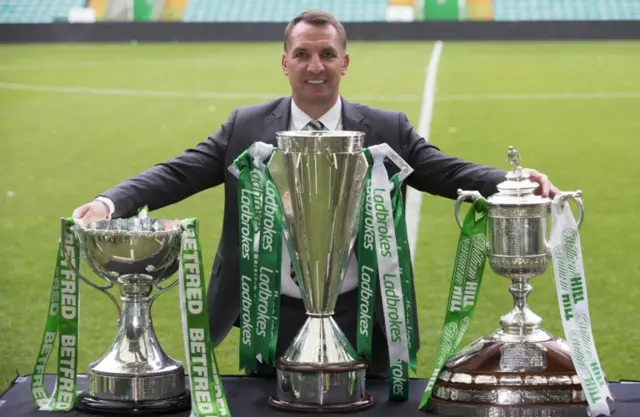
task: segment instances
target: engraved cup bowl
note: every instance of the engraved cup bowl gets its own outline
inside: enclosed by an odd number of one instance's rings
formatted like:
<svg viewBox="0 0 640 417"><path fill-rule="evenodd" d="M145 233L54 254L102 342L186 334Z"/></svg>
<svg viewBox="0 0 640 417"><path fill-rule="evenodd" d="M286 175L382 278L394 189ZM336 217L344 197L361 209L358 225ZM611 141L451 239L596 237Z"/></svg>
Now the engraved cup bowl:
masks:
<svg viewBox="0 0 640 417"><path fill-rule="evenodd" d="M488 261L495 274L512 279L526 279L541 275L547 270L550 260L546 232L551 200L540 197L533 197L530 202L521 202L517 203L506 200L501 201L490 197L487 202L488 210Z"/></svg>
<svg viewBox="0 0 640 417"><path fill-rule="evenodd" d="M120 278L126 276L148 284L158 284L175 273L179 265L179 255L181 248L181 229L180 222L175 220L167 220L131 218L99 221L74 226L74 232L81 242L86 261L97 275L113 283L124 283Z"/></svg>

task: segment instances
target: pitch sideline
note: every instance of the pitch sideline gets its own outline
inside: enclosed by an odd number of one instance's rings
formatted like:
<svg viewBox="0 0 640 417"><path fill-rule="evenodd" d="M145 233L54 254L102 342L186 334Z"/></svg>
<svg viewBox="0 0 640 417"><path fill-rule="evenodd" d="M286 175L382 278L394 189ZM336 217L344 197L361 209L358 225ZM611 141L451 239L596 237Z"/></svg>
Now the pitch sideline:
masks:
<svg viewBox="0 0 640 417"><path fill-rule="evenodd" d="M418 127L418 133L427 141L429 141L435 99L437 75L443 48L443 41L437 41L434 46L426 71L420 117ZM411 254L412 264L415 264L415 256L422 200L422 192L411 187L407 187L405 214L407 228L408 240Z"/></svg>
<svg viewBox="0 0 640 417"><path fill-rule="evenodd" d="M81 86L55 86L13 83L0 81L0 90L37 92L48 93L75 94L106 96L146 97L155 97L189 99L204 99L237 100L253 99L266 100L280 97L287 94L224 92L209 91L199 92L161 90L147 90L108 88L100 88ZM510 101L514 102L568 100L605 100L628 99L640 99L640 91L624 91L620 92L569 92L547 93L498 93L476 94L447 94L434 97L434 102L445 102ZM348 97L355 101L404 102L415 102L422 101L423 97L413 94L382 95L370 94L355 94Z"/></svg>

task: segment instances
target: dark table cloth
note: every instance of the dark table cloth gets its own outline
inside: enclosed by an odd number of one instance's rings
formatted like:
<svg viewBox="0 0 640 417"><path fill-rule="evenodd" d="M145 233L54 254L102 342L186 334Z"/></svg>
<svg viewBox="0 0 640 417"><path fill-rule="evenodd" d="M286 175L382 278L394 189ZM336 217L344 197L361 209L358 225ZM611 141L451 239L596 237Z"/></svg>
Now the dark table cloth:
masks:
<svg viewBox="0 0 640 417"><path fill-rule="evenodd" d="M275 391L275 380L240 376L224 376L223 381L232 417L293 417L298 415L307 417L311 414L284 413L270 408L267 403L267 399ZM376 400L376 404L367 410L357 413L360 417L389 417L393 416L412 417L424 417L436 414L421 412L417 408L427 383L427 379L412 379L410 385L410 398L403 402L388 401L388 385L382 380L368 379L367 389ZM75 411L67 413L50 413L39 411L32 401L30 391L30 376L24 376L16 379L0 398L0 417L41 417L49 415L84 416L93 416ZM616 410L613 417L640 417L640 384L629 380L629 383L612 382L610 388L616 399ZM46 375L45 382L50 394L54 389L55 379L54 375ZM77 390L86 390L87 382L86 376L79 376ZM188 411L165 416L186 417L190 415ZM322 414L327 417L340 414Z"/></svg>

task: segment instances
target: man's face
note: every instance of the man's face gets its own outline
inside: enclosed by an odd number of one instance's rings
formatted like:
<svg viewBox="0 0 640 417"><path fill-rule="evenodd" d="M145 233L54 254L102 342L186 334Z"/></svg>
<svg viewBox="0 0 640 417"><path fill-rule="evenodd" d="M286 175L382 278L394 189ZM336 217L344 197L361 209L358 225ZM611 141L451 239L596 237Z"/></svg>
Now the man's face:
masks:
<svg viewBox="0 0 640 417"><path fill-rule="evenodd" d="M321 26L300 22L291 31L288 41L288 47L282 58L282 66L284 74L288 76L293 91L293 95L298 104L304 104L317 105L333 103L338 96L340 79L346 72L349 62L349 57L342 45L342 41L336 28L329 23Z"/></svg>

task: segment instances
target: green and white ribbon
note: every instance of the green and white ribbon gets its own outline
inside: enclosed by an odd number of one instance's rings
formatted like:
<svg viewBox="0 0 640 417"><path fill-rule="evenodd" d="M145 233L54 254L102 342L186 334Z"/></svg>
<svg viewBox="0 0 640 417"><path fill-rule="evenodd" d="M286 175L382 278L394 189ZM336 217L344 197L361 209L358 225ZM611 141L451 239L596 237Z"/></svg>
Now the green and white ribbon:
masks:
<svg viewBox="0 0 640 417"><path fill-rule="evenodd" d="M51 411L55 412L72 410L75 404L76 395L78 352L78 330L79 302L80 298L77 271L80 267L80 258L79 245L74 234L71 229L74 223L72 219L62 218L61 223L61 237L59 241L56 263L45 329L35 366L33 369L30 389L33 401L37 404L40 410ZM56 381L53 393L50 397L44 382L45 369L56 340L58 345L58 355L56 371Z"/></svg>
<svg viewBox="0 0 640 417"><path fill-rule="evenodd" d="M263 176L261 171L253 165L251 154L247 150L237 158L234 165L235 174L238 178L239 235L241 290L241 298L239 366L240 369L255 370L255 347L253 334L254 330L255 302L254 304L256 290L255 283L257 282L254 278L257 274L258 232L259 222L256 216L256 211L260 211L262 199Z"/></svg>
<svg viewBox="0 0 640 417"><path fill-rule="evenodd" d="M433 371L423 394L419 407L423 409L427 406L437 379L444 366L456 351L468 327L477 303L480 288L486 262L487 249L487 239L486 235L488 219L486 201L481 197L474 201L463 222L460 234L450 287L450 292L440 341Z"/></svg>
<svg viewBox="0 0 640 417"><path fill-rule="evenodd" d="M392 391L391 397L397 399L407 399L409 394L409 369L417 373L416 343L413 325L414 324L412 303L413 297L411 278L411 258L405 220L402 190L402 182L397 174L392 177L393 188L392 195L392 204L394 216L394 224L398 245L398 255L404 300L408 347L409 351L409 363L404 362L394 365L391 369L391 373L397 384L391 386L399 388L399 384L403 384L401 394L397 395Z"/></svg>
<svg viewBox="0 0 640 417"><path fill-rule="evenodd" d="M406 239L398 240L393 206L391 194L400 192L401 181L391 181L383 161L388 157L402 170L402 176L407 175L411 170L387 144L370 146L363 152L371 154L367 159L373 161L373 166L370 166L371 176L369 196L375 241L376 255L381 296L385 318L385 324L389 354L390 374L389 383L390 399L399 400L407 400L409 392L409 383L408 366L411 362L411 357L416 355L410 350L415 350L415 344L410 343L411 327L407 319L407 310L410 306L410 295L406 290L410 285L408 273L402 274L400 259L409 255L408 243ZM400 222L404 222L403 213L399 213Z"/></svg>
<svg viewBox="0 0 640 417"><path fill-rule="evenodd" d="M217 417L230 416L229 408L218 368L214 350L212 349L206 303L205 280L196 219L187 219L182 222L183 231L179 270L179 290L185 352L189 374L189 379L191 391L191 417Z"/></svg>
<svg viewBox="0 0 640 417"><path fill-rule="evenodd" d="M611 415L607 400L613 400L598 357L593 337L588 304L587 291L578 226L567 201L561 195L554 199L551 207L552 211L552 227L549 245L552 254L558 299L564 332L571 349L573 362L590 408L590 415L596 417L600 415L607 416Z"/></svg>
<svg viewBox="0 0 640 417"><path fill-rule="evenodd" d="M264 197L263 210L261 214L260 241L258 261L256 323L256 357L263 362L271 365L275 363L275 355L279 326L279 315L281 280L282 241L282 210L279 192L268 170L265 170L263 195Z"/></svg>
<svg viewBox="0 0 640 417"><path fill-rule="evenodd" d="M229 170L238 180L240 235L241 308L240 369L255 369L256 359L264 363L273 364L275 360L279 322L282 245L282 211L279 194L266 166L274 150L273 146L258 141L236 158Z"/></svg>
<svg viewBox="0 0 640 417"><path fill-rule="evenodd" d="M358 236L358 299L356 348L358 355L362 356L370 364L372 360L372 340L374 328L374 319L377 276L378 272L376 248L376 240L374 228L374 220L372 212L371 187L371 170L368 168L364 181ZM370 152L365 152L370 168L373 164Z"/></svg>

